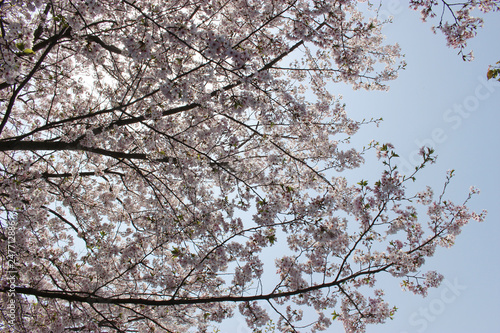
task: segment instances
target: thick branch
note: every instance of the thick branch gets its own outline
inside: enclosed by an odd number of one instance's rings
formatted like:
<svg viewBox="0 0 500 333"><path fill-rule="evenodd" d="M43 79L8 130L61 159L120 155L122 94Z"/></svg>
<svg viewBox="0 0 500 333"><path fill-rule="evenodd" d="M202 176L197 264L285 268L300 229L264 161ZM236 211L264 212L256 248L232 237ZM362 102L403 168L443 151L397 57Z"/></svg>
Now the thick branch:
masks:
<svg viewBox="0 0 500 333"><path fill-rule="evenodd" d="M172 298L166 300L142 298L110 298L98 296L85 292L42 290L26 287L15 287L16 293L40 297L65 300L71 302L76 302L92 304L112 304L116 305L125 304L145 305L154 306L166 306L185 305L202 304L226 302L245 302L274 299L293 296L321 289L338 286L360 276L372 274L387 270L393 264L391 263L375 270L361 271L342 279L323 284L315 285L305 288L284 292L273 293L250 296L225 296L215 297L174 299ZM10 288L3 287L0 292L10 292Z"/></svg>
<svg viewBox="0 0 500 333"><path fill-rule="evenodd" d="M152 159L147 154L141 153L131 153L115 151L99 148L89 147L73 142L66 143L66 142L31 141L8 141L6 142L0 142L0 151L78 151L85 151L94 153L119 159L128 159L151 160L162 162L170 162L174 163L173 159L169 157L165 157L158 159Z"/></svg>
<svg viewBox="0 0 500 333"><path fill-rule="evenodd" d="M96 43L102 46L102 47L110 52L118 54L122 54L122 50L115 46L104 43L99 37L90 35L90 36L87 37L88 40Z"/></svg>

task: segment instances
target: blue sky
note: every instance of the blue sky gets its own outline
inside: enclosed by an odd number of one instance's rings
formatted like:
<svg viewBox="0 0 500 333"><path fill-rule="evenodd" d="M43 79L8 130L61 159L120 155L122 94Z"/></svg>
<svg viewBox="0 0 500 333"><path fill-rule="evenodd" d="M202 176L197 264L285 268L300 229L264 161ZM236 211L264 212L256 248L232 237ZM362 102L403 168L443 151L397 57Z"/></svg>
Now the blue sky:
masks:
<svg viewBox="0 0 500 333"><path fill-rule="evenodd" d="M454 49L447 48L444 37L440 34L434 35L431 30L432 22L421 23L420 14L407 8L407 2L392 0L382 9L393 13L394 21L384 30L388 43L399 42L408 64L397 80L391 82L389 92L369 92L342 90L348 114L357 119L376 117L385 118L379 128L366 126L355 135L353 143L363 144L373 139L394 144L403 162L400 167L404 169L413 166L416 153L421 145L433 145L438 156L437 163L427 168L418 176L417 185L434 187L436 193L440 193L447 169L455 169L456 175L448 189L449 198L461 202L466 196L471 185L478 186L482 194L473 198L469 205L476 211L489 210L486 222L469 224L457 238L455 246L449 249L439 249L434 257L427 261L426 268L438 270L445 276L445 281L440 288L431 290L427 298L400 291L395 280L380 281L386 289L387 299L399 308L395 318L386 324L367 327L367 333L389 332L396 333L498 332L500 305L500 289L497 282L500 276L498 236L500 232L500 179L498 175L500 163L500 111L500 83L485 80L488 66L500 60L500 22L498 13L487 15L484 26L469 44L475 55L474 62L464 62ZM369 166L358 171L361 178L377 177L371 173Z"/></svg>

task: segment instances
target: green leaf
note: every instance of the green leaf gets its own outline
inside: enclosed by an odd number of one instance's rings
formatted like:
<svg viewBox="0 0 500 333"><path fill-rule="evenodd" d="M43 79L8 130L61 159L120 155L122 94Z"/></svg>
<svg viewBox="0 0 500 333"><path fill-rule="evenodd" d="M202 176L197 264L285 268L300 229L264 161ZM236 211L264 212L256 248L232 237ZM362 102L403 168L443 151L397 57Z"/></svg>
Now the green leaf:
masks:
<svg viewBox="0 0 500 333"><path fill-rule="evenodd" d="M268 236L267 237L267 238L271 244L272 245L274 244L276 240L276 236L274 235L270 235Z"/></svg>
<svg viewBox="0 0 500 333"><path fill-rule="evenodd" d="M489 69L491 70L488 70L487 75L487 79L490 79L494 77L495 71L493 69Z"/></svg>
<svg viewBox="0 0 500 333"><path fill-rule="evenodd" d="M242 108L243 107L243 103L237 100L235 100L234 105L233 104L234 109Z"/></svg>
<svg viewBox="0 0 500 333"><path fill-rule="evenodd" d="M368 181L364 180L361 180L361 181L357 183L359 185L363 187L368 185Z"/></svg>
<svg viewBox="0 0 500 333"><path fill-rule="evenodd" d="M500 75L500 68L491 68L491 65L487 73L487 78L489 79L493 79Z"/></svg>
<svg viewBox="0 0 500 333"><path fill-rule="evenodd" d="M26 48L24 43L22 42L20 42L15 44L16 48L21 51L25 54L35 54L35 53L32 49Z"/></svg>
<svg viewBox="0 0 500 333"><path fill-rule="evenodd" d="M174 258L178 257L179 256L181 252L179 248L175 247L174 247L172 251L171 249L171 252Z"/></svg>

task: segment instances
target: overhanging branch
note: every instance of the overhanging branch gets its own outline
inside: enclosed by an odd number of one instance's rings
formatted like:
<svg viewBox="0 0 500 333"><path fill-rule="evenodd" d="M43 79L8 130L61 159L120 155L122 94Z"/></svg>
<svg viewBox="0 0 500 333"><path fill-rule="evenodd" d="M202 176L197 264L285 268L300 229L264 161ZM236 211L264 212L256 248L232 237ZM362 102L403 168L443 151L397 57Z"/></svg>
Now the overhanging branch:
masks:
<svg viewBox="0 0 500 333"><path fill-rule="evenodd" d="M93 304L112 304L116 305L127 304L155 306L164 306L187 305L215 303L228 302L248 302L274 299L293 296L321 289L339 286L359 276L374 274L385 270L394 264L391 263L374 270L360 271L345 278L328 283L321 284L291 291L265 294L250 296L226 296L212 297L190 298L150 299L146 298L124 298L102 297L86 292L42 290L26 287L15 287L15 292L20 294L29 295L46 298L66 300L66 301ZM3 287L0 292L11 292L12 290L7 287Z"/></svg>

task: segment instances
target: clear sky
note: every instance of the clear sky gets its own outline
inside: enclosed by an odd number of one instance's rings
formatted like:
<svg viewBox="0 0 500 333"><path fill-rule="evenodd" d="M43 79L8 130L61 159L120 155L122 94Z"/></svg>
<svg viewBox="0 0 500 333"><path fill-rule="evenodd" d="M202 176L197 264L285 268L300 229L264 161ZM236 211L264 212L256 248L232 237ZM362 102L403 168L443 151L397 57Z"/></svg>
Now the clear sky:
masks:
<svg viewBox="0 0 500 333"><path fill-rule="evenodd" d="M403 161L401 168L413 167L416 153L421 145L433 145L438 156L436 164L427 167L417 180L419 185L430 185L439 193L445 178L446 169L455 169L456 175L449 188L449 197L459 203L465 198L471 185L477 186L482 194L473 198L469 205L476 211L488 210L487 220L480 224L476 222L469 224L457 238L456 245L449 249L439 249L434 257L428 260L425 268L439 270L446 278L440 288L431 290L427 298L400 291L392 278L382 282L386 289L387 299L399 308L395 319L383 325L368 326L367 333L431 333L500 332L500 289L498 283L500 276L500 243L498 239L500 232L500 178L498 173L500 169L500 83L485 80L488 66L500 60L500 13L494 13L486 16L485 25L469 44L475 55L474 62L463 62L455 50L446 47L444 37L439 33L435 36L430 29L433 23L422 23L419 13L408 9L406 1L392 0L386 3L385 13L393 12L394 21L384 30L388 42L399 42L408 65L397 80L393 81L389 92L342 91L348 114L355 118L384 117L379 129L374 126L364 128L354 136L355 143L366 143L371 139L394 144ZM375 177L368 168L361 169L361 178ZM330 331L336 331L333 326Z"/></svg>

